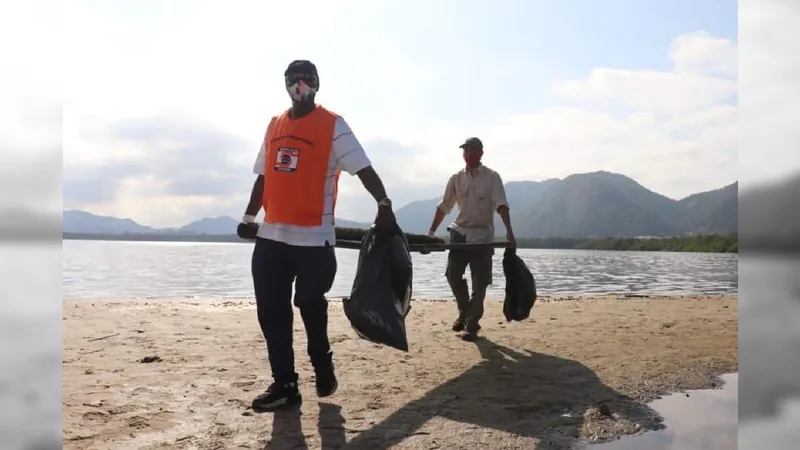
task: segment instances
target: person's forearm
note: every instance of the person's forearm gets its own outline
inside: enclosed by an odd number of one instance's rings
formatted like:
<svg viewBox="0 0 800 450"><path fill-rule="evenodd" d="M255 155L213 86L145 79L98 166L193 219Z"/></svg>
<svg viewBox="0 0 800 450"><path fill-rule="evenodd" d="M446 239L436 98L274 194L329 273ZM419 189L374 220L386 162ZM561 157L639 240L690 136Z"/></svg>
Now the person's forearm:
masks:
<svg viewBox="0 0 800 450"><path fill-rule="evenodd" d="M436 231L443 221L445 217L445 213L437 207L435 211L434 217L430 228L429 233L432 234Z"/></svg>
<svg viewBox="0 0 800 450"><path fill-rule="evenodd" d="M369 166L356 173L361 181L365 189L372 195L376 202L379 202L387 198L385 188L380 178L373 168Z"/></svg>
<svg viewBox="0 0 800 450"><path fill-rule="evenodd" d="M264 187L264 175L259 175L256 179L253 185L251 193L249 202L245 211L245 215L253 216L257 216L259 212L262 207L263 193Z"/></svg>
<svg viewBox="0 0 800 450"><path fill-rule="evenodd" d="M506 229L507 233L513 233L510 216L510 211L507 206L503 205L498 208L498 212L501 218Z"/></svg>

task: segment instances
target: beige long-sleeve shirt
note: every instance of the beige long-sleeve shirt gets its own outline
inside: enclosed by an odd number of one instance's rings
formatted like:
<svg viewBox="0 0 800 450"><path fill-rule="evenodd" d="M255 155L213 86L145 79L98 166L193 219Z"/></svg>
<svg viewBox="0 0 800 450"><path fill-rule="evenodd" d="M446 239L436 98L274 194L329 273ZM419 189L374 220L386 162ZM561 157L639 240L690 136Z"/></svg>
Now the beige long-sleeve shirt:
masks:
<svg viewBox="0 0 800 450"><path fill-rule="evenodd" d="M481 164L473 175L465 168L451 176L448 182L442 199L436 207L447 215L457 205L459 211L455 219L449 226L465 236L468 243L474 243L493 242L495 237L494 220L494 214L500 206L508 206L505 191L500 174Z"/></svg>

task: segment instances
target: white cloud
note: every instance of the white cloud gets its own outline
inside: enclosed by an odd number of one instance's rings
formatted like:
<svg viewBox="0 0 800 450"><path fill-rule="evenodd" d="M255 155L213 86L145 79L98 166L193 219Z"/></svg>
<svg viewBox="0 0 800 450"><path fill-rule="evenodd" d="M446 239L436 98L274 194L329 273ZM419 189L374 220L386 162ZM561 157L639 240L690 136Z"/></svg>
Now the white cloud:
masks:
<svg viewBox="0 0 800 450"><path fill-rule="evenodd" d="M678 114L715 105L729 98L737 89L736 80L714 78L703 74L679 71L676 66L676 72L643 71L602 68L595 69L586 80L566 82L557 89L557 93L567 98L614 103L640 111L645 111L658 114Z"/></svg>
<svg viewBox="0 0 800 450"><path fill-rule="evenodd" d="M736 78L738 71L738 50L736 45L730 40L713 36L704 32L698 32L680 36L673 41L670 52L670 58L673 62L676 72L683 73L716 74Z"/></svg>
<svg viewBox="0 0 800 450"><path fill-rule="evenodd" d="M292 37L291 45L286 44L292 21L269 21L275 26L263 27L264 17L290 17L296 10L269 2L240 2L232 9L210 2L177 3L175 7L121 12L80 1L67 11L69 63L65 82L64 133L65 202L67 206L130 217L155 226L178 225L203 215L240 214L249 193L250 167L269 117L286 105L281 76L286 62L302 56L316 61L322 76L321 102L343 113L367 148L397 204L437 195L449 175L462 165L458 146L466 136L481 136L487 148L486 163L500 171L505 180L561 177L577 172L608 170L625 173L653 190L675 197L721 186L736 179L736 43L700 32L679 36L662 53L673 69L666 71L597 67L581 79L567 80L553 87L551 106L493 120L476 129L435 113L434 86L446 86L446 68L423 63L414 55L400 51L393 36L352 32L360 26L376 28L374 10L361 11L355 1L335 6L321 2L313 15L303 18L308 33ZM167 171L166 153L202 147L204 152L224 152L225 160L213 159L213 168L223 174L241 173L241 194L175 193L163 176L187 180L206 169L172 164ZM176 129L195 128L206 131L206 140L219 142L218 147L204 146L182 133L171 143L123 139L112 131L121 123L159 119ZM341 217L365 219L373 213L370 200L356 178L342 177L339 210ZM105 173L116 181L107 198L80 199L90 183L101 183ZM340 52L353 45L359 52Z"/></svg>
<svg viewBox="0 0 800 450"><path fill-rule="evenodd" d="M556 87L556 93L568 99L592 100L608 103L618 103L643 113L678 115L718 105L731 99L737 92L737 74L736 43L701 32L697 32L676 37L672 42L669 55L674 70L663 72L648 70L630 70L606 68L595 68L587 79L568 81Z"/></svg>
<svg viewBox="0 0 800 450"><path fill-rule="evenodd" d="M492 163L509 179L539 179L597 170L615 171L631 176L649 188L674 198L705 190L714 189L736 180L738 126L735 99L737 94L736 43L701 32L675 37L669 55L673 64L672 71L632 70L600 67L593 70L586 79L564 81L553 88L554 96L565 105L513 117L487 130L485 144L501 153Z"/></svg>

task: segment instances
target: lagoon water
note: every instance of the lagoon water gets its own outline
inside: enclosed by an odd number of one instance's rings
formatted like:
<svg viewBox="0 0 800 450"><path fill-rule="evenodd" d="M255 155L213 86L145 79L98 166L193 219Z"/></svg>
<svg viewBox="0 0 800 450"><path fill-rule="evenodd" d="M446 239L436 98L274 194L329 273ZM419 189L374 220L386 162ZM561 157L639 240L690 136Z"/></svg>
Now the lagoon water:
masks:
<svg viewBox="0 0 800 450"><path fill-rule="evenodd" d="M172 298L203 297L252 298L252 284L250 272L251 245L234 243L136 242L67 240L63 242L63 296L70 299L129 298ZM638 294L662 295L671 294L734 294L738 293L737 254L720 254L519 249L518 253L533 271L541 295ZM443 298L451 295L444 276L446 253L435 253L427 255L414 254L414 298ZM338 272L330 297L348 296L354 277L358 251L337 248ZM503 296L502 249L495 254L494 283L488 295Z"/></svg>

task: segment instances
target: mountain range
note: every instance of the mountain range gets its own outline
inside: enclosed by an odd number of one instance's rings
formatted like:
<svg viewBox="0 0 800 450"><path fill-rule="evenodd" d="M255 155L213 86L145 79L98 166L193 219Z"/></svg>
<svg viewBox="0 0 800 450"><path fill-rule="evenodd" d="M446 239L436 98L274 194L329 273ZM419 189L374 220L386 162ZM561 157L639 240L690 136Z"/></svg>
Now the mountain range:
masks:
<svg viewBox="0 0 800 450"><path fill-rule="evenodd" d="M129 218L120 218L93 214L85 211L75 210L63 211L62 220L62 229L64 233L78 233L108 235L141 234L184 235L229 235L236 234L236 228L239 221L228 216L208 217L193 221L181 227L175 228L158 228L142 225ZM369 224L345 220L337 219L337 226L355 228L366 228Z"/></svg>
<svg viewBox="0 0 800 450"><path fill-rule="evenodd" d="M674 200L649 190L627 176L601 171L591 173L575 174L562 179L550 179L542 181L513 181L505 184L507 198L511 206L512 224L518 237L561 237L574 238L640 236L669 236L694 234L738 232L738 182L716 190L694 194L680 200ZM72 210L63 212L63 229L64 233L123 234L225 235L234 234L238 220L225 216L200 219L178 228L159 229L142 225L132 220L96 215L83 211ZM427 233L438 198L412 202L395 210L398 223L403 230L410 233ZM337 227L364 228L370 224L336 218ZM447 223L453 220L458 211L452 211L440 229L443 233ZM505 232L498 215L495 224L499 236Z"/></svg>
<svg viewBox="0 0 800 450"><path fill-rule="evenodd" d="M512 224L517 237L560 237L577 238L633 236L664 236L736 232L738 228L738 182L719 189L695 194L680 200L674 200L649 190L630 178L623 175L602 171L598 172L571 175L563 179L550 179L538 182L530 181L509 182L505 184L507 198L511 208ZM428 229L433 211L439 199L430 199L411 203L396 211L398 222L406 232L421 233ZM499 216L495 218L495 227L499 235L504 229ZM457 212L452 212L444 222L449 223Z"/></svg>

